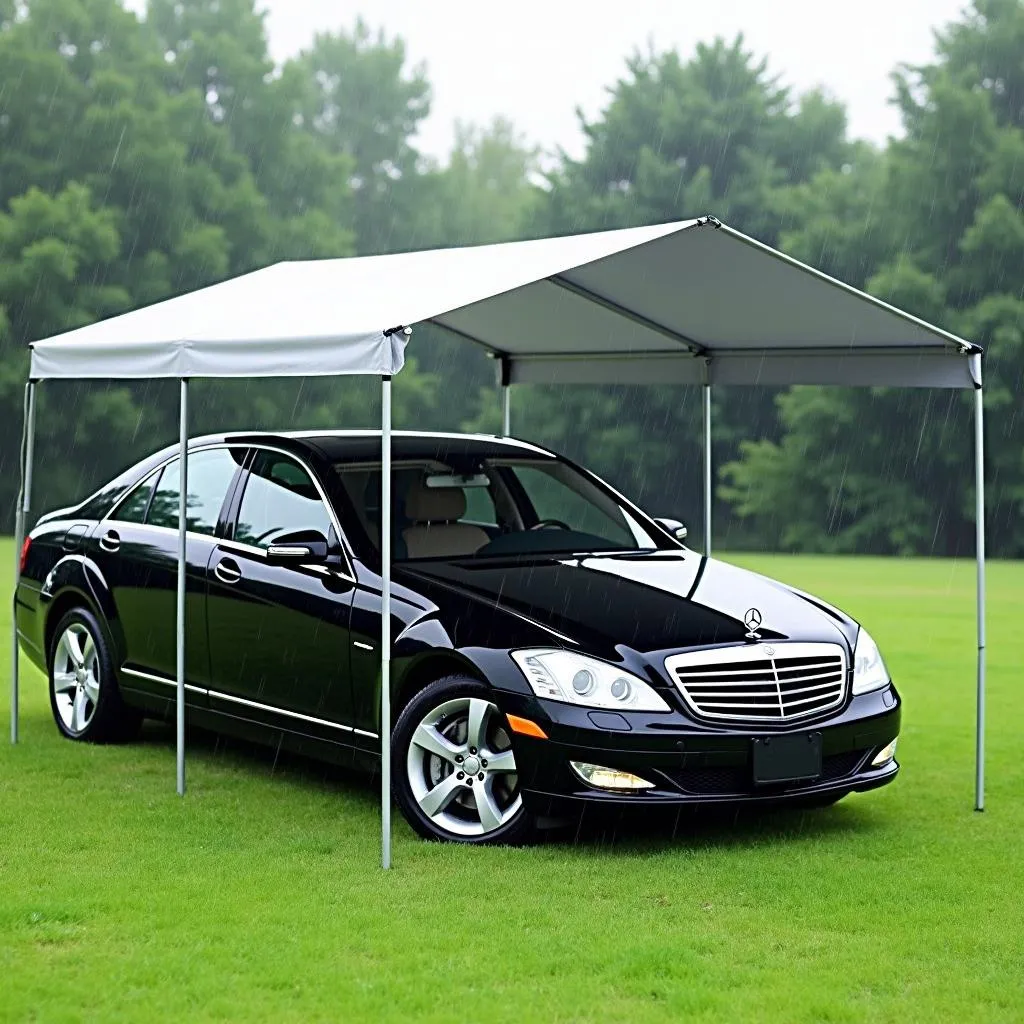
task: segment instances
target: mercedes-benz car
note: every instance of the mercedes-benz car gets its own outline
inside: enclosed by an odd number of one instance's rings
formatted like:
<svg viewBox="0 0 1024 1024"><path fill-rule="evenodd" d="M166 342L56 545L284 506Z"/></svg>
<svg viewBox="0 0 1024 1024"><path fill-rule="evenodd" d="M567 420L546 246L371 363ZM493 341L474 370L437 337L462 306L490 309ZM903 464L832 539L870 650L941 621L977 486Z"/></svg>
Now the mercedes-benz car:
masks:
<svg viewBox="0 0 1024 1024"><path fill-rule="evenodd" d="M522 842L543 822L565 820L588 804L642 806L771 801L824 804L892 782L902 705L874 641L853 619L815 597L686 548L680 522L653 518L584 468L533 443L486 436L396 432L393 438L392 765L394 796L411 826L425 838L478 842ZM189 722L372 771L380 769L381 434L323 432L207 436L190 442L187 497L186 696ZM72 740L107 741L132 736L144 716L173 717L176 673L175 618L180 473L177 447L147 457L77 506L43 515L25 542L15 604L21 648L47 674L55 726Z"/></svg>

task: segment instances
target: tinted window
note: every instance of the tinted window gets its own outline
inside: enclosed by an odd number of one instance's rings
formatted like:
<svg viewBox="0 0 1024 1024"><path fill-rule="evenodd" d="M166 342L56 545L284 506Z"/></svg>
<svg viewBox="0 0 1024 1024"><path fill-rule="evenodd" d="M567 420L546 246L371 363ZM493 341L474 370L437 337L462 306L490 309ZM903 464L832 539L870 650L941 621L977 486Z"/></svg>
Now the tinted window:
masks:
<svg viewBox="0 0 1024 1024"><path fill-rule="evenodd" d="M461 520L493 526L497 526L497 515L493 499L488 487L476 486L471 486L463 488L466 500L466 511Z"/></svg>
<svg viewBox="0 0 1024 1024"><path fill-rule="evenodd" d="M542 466L516 465L512 470L532 505L538 521L553 520L564 524L574 531L590 534L627 547L635 547L636 541L628 526L622 510L608 499L584 478L561 463L553 462Z"/></svg>
<svg viewBox="0 0 1024 1024"><path fill-rule="evenodd" d="M109 517L113 520L130 523L144 523L151 495L159 474L155 474L147 480L137 486Z"/></svg>
<svg viewBox="0 0 1024 1024"><path fill-rule="evenodd" d="M193 532L212 535L215 531L221 507L237 467L236 457L241 457L241 452L233 453L226 449L213 449L190 454L188 464L188 492L186 502L187 528ZM152 525L177 528L180 488L180 463L176 460L163 469L146 521Z"/></svg>
<svg viewBox="0 0 1024 1024"><path fill-rule="evenodd" d="M511 554L657 549L661 538L648 530L616 497L566 463L553 459L496 458L447 464L439 458L418 465L400 464L392 469L392 550L395 560L425 557L504 557ZM350 508L342 523L358 550L378 551L380 530L380 471L377 465L334 464ZM424 520L410 518L410 496L415 486L433 474L487 479L488 487L474 481L460 487L466 508L457 523L450 518L426 520L436 542L434 550L448 551L448 555L424 555L421 543L410 553L409 534L423 533ZM417 497L413 511L423 516L422 503ZM445 502L447 517L459 505ZM480 524L484 528L474 536L468 528ZM444 488L451 491L457 480Z"/></svg>
<svg viewBox="0 0 1024 1024"><path fill-rule="evenodd" d="M284 535L300 531L315 530L327 537L331 527L330 516L311 477L303 467L288 455L261 450L257 455L248 477L239 510L234 540L265 548Z"/></svg>

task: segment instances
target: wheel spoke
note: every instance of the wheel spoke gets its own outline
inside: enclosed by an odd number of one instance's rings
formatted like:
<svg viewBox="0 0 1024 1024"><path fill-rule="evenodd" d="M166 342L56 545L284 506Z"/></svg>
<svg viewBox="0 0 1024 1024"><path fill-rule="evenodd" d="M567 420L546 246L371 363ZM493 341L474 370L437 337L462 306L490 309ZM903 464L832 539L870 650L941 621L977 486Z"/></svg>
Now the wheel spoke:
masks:
<svg viewBox="0 0 1024 1024"><path fill-rule="evenodd" d="M490 779L486 779L483 784L473 787L473 794L481 823L485 832L491 831L501 825L501 813L496 803L492 792Z"/></svg>
<svg viewBox="0 0 1024 1024"><path fill-rule="evenodd" d="M412 742L423 749L440 757L453 764L456 755L463 752L463 748L457 746L440 734L434 726L422 722L417 728L412 738Z"/></svg>
<svg viewBox="0 0 1024 1024"><path fill-rule="evenodd" d="M486 748L486 720L492 706L488 701L477 698L470 698L469 705L467 731L467 746L474 748L479 751Z"/></svg>
<svg viewBox="0 0 1024 1024"><path fill-rule="evenodd" d="M87 633L82 649L83 664L87 667L91 665L96 653L95 644L91 633Z"/></svg>
<svg viewBox="0 0 1024 1024"><path fill-rule="evenodd" d="M84 666L84 658L78 635L74 632L73 628L69 628L64 635L64 644L74 665L79 668Z"/></svg>
<svg viewBox="0 0 1024 1024"><path fill-rule="evenodd" d="M84 684L84 690L88 698L94 706L98 703L99 684L95 677L91 675L86 680Z"/></svg>
<svg viewBox="0 0 1024 1024"><path fill-rule="evenodd" d="M429 817L434 817L445 809L455 796L462 785L454 772L453 772L422 797L419 802L422 809Z"/></svg>
<svg viewBox="0 0 1024 1024"><path fill-rule="evenodd" d="M59 694L73 691L77 685L77 679L74 672L54 672L54 691Z"/></svg>
<svg viewBox="0 0 1024 1024"><path fill-rule="evenodd" d="M487 755L488 767L490 771L500 773L515 773L517 770L513 751L510 749L496 753L491 753Z"/></svg>
<svg viewBox="0 0 1024 1024"><path fill-rule="evenodd" d="M86 722L86 710L87 698L84 689L80 689L76 691L74 699L70 726L73 731L78 732L85 728Z"/></svg>

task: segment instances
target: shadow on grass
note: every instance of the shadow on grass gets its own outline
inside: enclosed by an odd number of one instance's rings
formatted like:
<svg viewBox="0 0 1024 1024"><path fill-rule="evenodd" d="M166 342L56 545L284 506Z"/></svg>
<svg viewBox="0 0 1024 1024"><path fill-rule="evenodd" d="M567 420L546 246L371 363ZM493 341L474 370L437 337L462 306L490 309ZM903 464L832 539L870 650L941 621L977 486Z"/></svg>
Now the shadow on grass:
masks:
<svg viewBox="0 0 1024 1024"><path fill-rule="evenodd" d="M813 808L783 804L616 808L588 805L577 818L545 829L541 834L541 844L570 846L582 854L655 853L661 850L748 847L842 836L865 836L886 826L869 806L849 798L835 807ZM289 751L191 727L188 736L188 756L238 772L278 777L280 782L335 796L376 816L379 805L379 774L373 776ZM147 721L136 744L165 748L174 746L174 728L165 722Z"/></svg>

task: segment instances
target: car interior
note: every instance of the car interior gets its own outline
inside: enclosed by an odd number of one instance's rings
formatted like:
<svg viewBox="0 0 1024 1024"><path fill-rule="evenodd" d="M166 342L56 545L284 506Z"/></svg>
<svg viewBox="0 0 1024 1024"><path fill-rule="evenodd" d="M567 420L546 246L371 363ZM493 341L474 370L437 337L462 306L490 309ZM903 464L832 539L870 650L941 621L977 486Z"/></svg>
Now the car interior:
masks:
<svg viewBox="0 0 1024 1024"><path fill-rule="evenodd" d="M566 464L557 462L531 464L488 460L472 466L450 466L439 462L394 464L392 476L392 549L395 560L467 557L581 550L633 549L658 545L612 498ZM376 550L379 546L381 475L379 466L344 464L335 466L352 514L369 544Z"/></svg>

